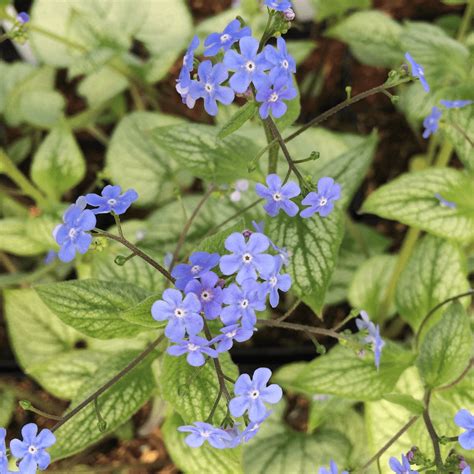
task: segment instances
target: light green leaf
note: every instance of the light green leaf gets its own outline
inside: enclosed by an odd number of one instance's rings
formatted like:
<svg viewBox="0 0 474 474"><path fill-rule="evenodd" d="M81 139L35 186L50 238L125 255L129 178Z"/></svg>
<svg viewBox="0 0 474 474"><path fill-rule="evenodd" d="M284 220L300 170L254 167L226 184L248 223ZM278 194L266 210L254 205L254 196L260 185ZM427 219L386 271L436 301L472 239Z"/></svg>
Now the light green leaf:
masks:
<svg viewBox="0 0 474 474"><path fill-rule="evenodd" d="M253 118L256 113L258 109L258 104L254 101L249 101L243 106L238 109L238 110L224 126L222 127L217 135L218 138L224 138L230 135L234 132L238 130L244 123Z"/></svg>
<svg viewBox="0 0 474 474"><path fill-rule="evenodd" d="M78 86L78 93L86 99L90 108L97 107L101 104L111 99L128 88L129 81L123 75L110 67L106 65L88 75Z"/></svg>
<svg viewBox="0 0 474 474"><path fill-rule="evenodd" d="M453 302L443 314L439 322L429 330L421 346L417 362L417 366L426 385L430 388L434 388L448 384L456 379L465 369L473 353L473 337L468 318L464 309L459 302Z"/></svg>
<svg viewBox="0 0 474 474"><path fill-rule="evenodd" d="M304 433L294 431L287 427L281 419L283 412L282 408L275 410L272 414L262 425L257 436L244 446L244 472L255 474L268 474L290 472L294 474L307 474L324 465L328 465L331 459L337 459L339 467L343 467L350 454L351 446L349 440L343 435L337 431L326 429L322 429L316 434L309 435Z"/></svg>
<svg viewBox="0 0 474 474"><path fill-rule="evenodd" d="M426 235L417 245L398 281L395 300L397 308L401 316L416 330L427 313L439 303L450 297L463 292L469 288L465 258L462 251L458 245L436 237ZM462 301L469 304L467 299Z"/></svg>
<svg viewBox="0 0 474 474"><path fill-rule="evenodd" d="M36 90L32 91L29 91L21 96L20 103L20 111L25 121L36 127L45 128L50 128L57 124L62 117L65 105L65 101L62 95L55 91L41 91Z"/></svg>
<svg viewBox="0 0 474 474"><path fill-rule="evenodd" d="M304 62L304 61L309 55L317 46L317 43L313 40L287 40L286 43L288 51L295 60L297 66Z"/></svg>
<svg viewBox="0 0 474 474"><path fill-rule="evenodd" d="M386 394L392 392L395 385L402 372L409 366L413 358L412 354L391 343L387 343L382 353L380 368L378 371L374 364L373 354L369 352L364 358L359 357L353 350L338 345L327 354L319 357L306 365L305 369L299 372L297 384L303 391L318 394L330 394L354 400L376 400L381 398Z"/></svg>
<svg viewBox="0 0 474 474"><path fill-rule="evenodd" d="M316 10L316 20L321 21L329 17L334 16L341 16L349 10L354 9L361 9L370 8L371 4L371 0L336 0L329 2L326 0L311 0Z"/></svg>
<svg viewBox="0 0 474 474"><path fill-rule="evenodd" d="M210 253L218 253L220 256L228 252L225 248L225 241L229 235L235 232L242 232L245 228L245 222L241 219L237 223L202 240L198 245L199 251L204 251Z"/></svg>
<svg viewBox="0 0 474 474"><path fill-rule="evenodd" d="M15 397L12 391L2 388L0 391L0 427L7 428L9 424L12 417L15 406Z"/></svg>
<svg viewBox="0 0 474 474"><path fill-rule="evenodd" d="M255 143L242 135L234 134L221 140L217 138L217 132L216 127L197 124L185 124L158 128L151 132L156 148L168 152L181 166L186 168L197 176L208 181L220 183L229 183L234 182L237 176L242 178L242 170L246 170L250 161L258 152L258 148Z"/></svg>
<svg viewBox="0 0 474 474"><path fill-rule="evenodd" d="M114 183L120 185L125 189L134 188L139 195L138 205L154 204L173 188L173 174L176 170L176 165L167 152L157 147L152 140L151 131L157 127L182 123L180 119L170 116L148 112L136 112L126 116L120 121L113 134L106 155L106 172ZM147 169L147 173L142 172Z"/></svg>
<svg viewBox="0 0 474 474"><path fill-rule="evenodd" d="M355 273L349 288L348 297L349 301L352 306L365 310L370 316L372 320L377 321L394 313L395 309L393 303L386 314L381 314L382 304L397 261L397 257L392 255L377 255L366 260L358 269Z"/></svg>
<svg viewBox="0 0 474 474"><path fill-rule="evenodd" d="M288 250L291 256L290 263L287 268L292 278L292 289L308 304L318 313L320 312L335 265L344 230L342 212L337 208L338 202L335 209L328 217L323 218L316 214L310 218L289 217L282 213L270 220L268 231L269 236L275 244Z"/></svg>
<svg viewBox="0 0 474 474"><path fill-rule="evenodd" d="M29 64L21 62L6 63L0 60L0 72L2 79L0 83L0 111L3 115L10 94L14 87L21 83L31 74L35 71L35 67Z"/></svg>
<svg viewBox="0 0 474 474"><path fill-rule="evenodd" d="M22 256L32 256L40 254L47 251L49 247L43 242L33 238L35 237L27 232L29 218L20 218L13 217L0 220L0 249L9 253Z"/></svg>
<svg viewBox="0 0 474 474"><path fill-rule="evenodd" d="M50 132L38 149L33 158L33 162L31 168L31 177L36 184L52 198L59 199L63 193L69 190L81 181L85 175L86 167L85 161L81 151L71 131L64 125L59 125Z"/></svg>
<svg viewBox="0 0 474 474"><path fill-rule="evenodd" d="M459 109L451 110L444 112L443 118L446 122L442 130L447 136L455 148L457 155L466 167L472 172L474 171L474 107L473 105Z"/></svg>
<svg viewBox="0 0 474 474"><path fill-rule="evenodd" d="M91 280L74 280L37 286L35 289L45 304L66 324L91 337L102 339L109 339L119 337L132 337L145 329L142 325L132 324L129 319L124 319L120 316L127 311L131 314L130 310L140 304L149 294L146 290L127 284L89 279ZM145 311L144 304L135 310L137 311L135 317L139 318L138 313Z"/></svg>
<svg viewBox="0 0 474 474"><path fill-rule="evenodd" d="M353 401L328 395L321 395L315 394L310 398L310 403L308 421L308 432L313 432L318 428L325 423L327 423L328 427L331 427L335 416L342 415L347 415L348 409L354 405ZM277 376L274 381L278 381Z"/></svg>
<svg viewBox="0 0 474 474"><path fill-rule="evenodd" d="M209 415L219 390L219 385L215 369L211 359L202 367L193 367L188 364L185 356L181 357L170 356L166 354L163 359L159 383L162 396L184 420L188 424L198 421L205 421ZM219 356L219 358L224 374L233 379L238 378L238 371L227 353ZM222 396L215 413L215 420L222 420L227 413L227 403ZM233 391L233 385L226 382L229 392Z"/></svg>
<svg viewBox="0 0 474 474"><path fill-rule="evenodd" d="M388 401L394 404L401 406L405 408L411 412L417 415L421 415L424 410L424 403L420 400L416 399L410 395L406 394L396 393L391 393L384 396L383 398Z"/></svg>
<svg viewBox="0 0 474 474"><path fill-rule="evenodd" d="M160 322L154 320L151 315L151 308L153 304L156 300L161 299L161 294L157 294L148 297L136 305L125 311L121 314L121 318L126 321L134 325L144 326L144 328L155 329L161 329L166 325L166 321Z"/></svg>
<svg viewBox="0 0 474 474"><path fill-rule="evenodd" d="M364 203L362 212L375 214L381 217L398 221L404 224L421 229L438 236L466 243L474 240L474 205L466 200L455 198L473 187L472 178L467 177L460 171L449 168L442 169L430 169L404 174L372 193ZM458 206L454 209L443 206L435 196L438 192L446 200L454 201Z"/></svg>
<svg viewBox="0 0 474 474"><path fill-rule="evenodd" d="M205 472L211 472L217 474L242 474L241 448L237 448L220 450L213 448L206 443L198 449L188 447L184 441L187 434L178 432L177 428L186 424L183 420L176 412L167 417L161 429L166 447L173 461L179 469L188 474L201 474Z"/></svg>
<svg viewBox="0 0 474 474"><path fill-rule="evenodd" d="M98 406L102 417L107 424L105 431L100 432L94 403L91 403L57 430L55 434L57 439L56 443L49 451L53 460L61 459L77 453L98 441L116 429L129 419L151 396L156 387L150 364L153 359L153 354L133 370L129 372L98 398ZM71 407L75 407L126 366L126 365L139 354L133 351L126 351L119 354L114 354L105 361L93 377L84 383L71 403Z"/></svg>
<svg viewBox="0 0 474 474"><path fill-rule="evenodd" d="M336 38L349 44L352 52L357 59L363 63L368 65L380 67L395 67L403 62L403 50L400 37L402 30L401 26L387 15L379 11L373 10L362 12L357 12L344 19L329 30L327 34L331 37Z"/></svg>
<svg viewBox="0 0 474 474"><path fill-rule="evenodd" d="M430 114L433 106L438 105L439 98L436 98L436 94L426 94L420 82L416 82L405 85L403 88L400 88L399 97L399 101L397 105L401 112L406 116L407 120L412 128L417 131L420 129L420 125L424 118Z"/></svg>

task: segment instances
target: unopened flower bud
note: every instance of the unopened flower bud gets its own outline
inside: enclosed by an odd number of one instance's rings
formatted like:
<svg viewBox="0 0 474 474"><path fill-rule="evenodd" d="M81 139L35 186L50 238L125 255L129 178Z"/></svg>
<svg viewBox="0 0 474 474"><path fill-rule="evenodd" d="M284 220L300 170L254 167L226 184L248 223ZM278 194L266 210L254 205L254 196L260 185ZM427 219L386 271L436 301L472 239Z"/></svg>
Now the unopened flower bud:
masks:
<svg viewBox="0 0 474 474"><path fill-rule="evenodd" d="M217 282L217 286L221 287L219 288L224 288L226 283L226 281L224 279L220 278Z"/></svg>
<svg viewBox="0 0 474 474"><path fill-rule="evenodd" d="M418 448L417 447L413 447L407 452L406 456L409 462L413 461L416 452Z"/></svg>
<svg viewBox="0 0 474 474"><path fill-rule="evenodd" d="M252 231L251 231L247 229L243 231L242 234L245 238L249 238L252 234Z"/></svg>
<svg viewBox="0 0 474 474"><path fill-rule="evenodd" d="M29 22L30 20L30 19L29 15L25 12L20 12L17 16L17 20L20 22L24 24Z"/></svg>
<svg viewBox="0 0 474 474"><path fill-rule="evenodd" d="M288 8L288 9L284 11L284 18L288 21L293 21L295 18L295 13L293 9L292 8Z"/></svg>

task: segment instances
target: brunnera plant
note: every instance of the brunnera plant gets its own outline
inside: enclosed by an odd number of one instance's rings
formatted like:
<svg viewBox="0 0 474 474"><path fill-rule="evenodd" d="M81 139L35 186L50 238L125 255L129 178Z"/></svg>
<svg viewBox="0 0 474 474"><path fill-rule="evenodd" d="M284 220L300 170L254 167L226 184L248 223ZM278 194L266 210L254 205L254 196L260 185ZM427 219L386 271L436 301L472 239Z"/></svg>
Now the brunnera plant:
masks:
<svg viewBox="0 0 474 474"><path fill-rule="evenodd" d="M72 121L86 126L108 146L107 173L65 210L60 199L84 177L85 163L68 123L50 114L50 131L33 158L30 182L6 151L0 150L0 168L42 211L41 219L2 218L5 238L1 249L29 257L49 250L41 273L30 278L35 283L53 268L66 270L48 282L4 292L5 310L11 342L21 366L51 394L71 401L71 407L58 418L23 400L20 406L57 422L48 430L29 422L22 429L22 438L6 442L6 429L0 428L0 473L19 470L28 474L80 452L119 429L150 399L167 402L166 417L162 429L171 458L185 472L272 472L294 466L293 472L396 472L469 473L474 446L473 349L471 295L465 256L474 241L473 93L466 88L473 62L464 43L473 8L467 8L456 40L425 25L391 25L390 35L372 38L384 55L363 39L373 20L390 21L375 11L357 12L343 19L329 33L348 42L361 62L393 67L384 84L347 99L302 126L290 128L299 114L296 62L284 37L296 15L289 0L244 1L250 15L266 15L265 27L253 29L243 16L235 16L219 31L191 38L175 88L186 107L193 108L201 101L210 116L227 116L214 127L140 113L123 118L109 144L88 121L102 104ZM349 220L345 210L369 168L378 137L352 137L341 153L327 159L312 147L302 155L301 139L330 116L378 92L387 95L417 126L425 109L423 139L431 139L422 169L411 171L378 188L365 201L361 210L410 226L398 256L385 253L386 244L377 233ZM240 375L228 352L235 345L249 340L264 326L304 333L313 340L320 355L312 361L286 365L273 374L267 366ZM132 205L150 205L165 192L167 180L190 182L187 173L200 179L205 190L198 199L183 197L160 205L147 222L122 219ZM14 18L3 12L13 25L6 36L22 43L30 38L44 52L39 34L86 54L88 45L46 29L23 13ZM322 319L324 306L341 300L338 286L355 309L333 329L287 322L302 302ZM284 390L307 398L310 408L307 433L295 432L284 424ZM139 76L102 52L88 59L127 77L137 103L136 88L159 79ZM396 312L412 328L406 342L391 340L390 320ZM36 121L35 109L16 116L10 107L3 110L11 124ZM336 340L329 352L317 341L318 335ZM455 149L463 167L447 167ZM60 281L74 266L79 279ZM67 157L57 160L58 149L67 149ZM357 332L344 328L354 319ZM62 60L74 69L64 50ZM80 66L98 73L90 63ZM266 143L255 137L263 131Z"/></svg>

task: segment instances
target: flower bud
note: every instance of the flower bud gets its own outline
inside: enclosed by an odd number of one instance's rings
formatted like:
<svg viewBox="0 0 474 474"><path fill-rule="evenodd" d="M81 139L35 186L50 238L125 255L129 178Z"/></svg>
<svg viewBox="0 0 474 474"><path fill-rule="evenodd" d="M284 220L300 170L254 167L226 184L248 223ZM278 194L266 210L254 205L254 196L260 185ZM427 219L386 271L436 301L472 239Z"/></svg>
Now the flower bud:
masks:
<svg viewBox="0 0 474 474"><path fill-rule="evenodd" d="M242 234L245 238L249 238L252 234L253 232L250 230L247 229L243 231Z"/></svg>
<svg viewBox="0 0 474 474"><path fill-rule="evenodd" d="M295 18L295 13L293 9L292 8L288 8L288 9L284 11L284 18L288 21L293 21Z"/></svg>

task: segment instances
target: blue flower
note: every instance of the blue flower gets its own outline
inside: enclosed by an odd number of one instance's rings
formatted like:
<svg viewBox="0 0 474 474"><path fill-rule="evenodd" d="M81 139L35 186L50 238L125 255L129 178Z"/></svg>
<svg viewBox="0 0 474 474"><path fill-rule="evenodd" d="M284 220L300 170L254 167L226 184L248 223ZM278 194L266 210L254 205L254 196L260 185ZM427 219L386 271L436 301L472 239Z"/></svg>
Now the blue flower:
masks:
<svg viewBox="0 0 474 474"><path fill-rule="evenodd" d="M257 89L256 100L262 103L259 109L260 116L264 119L268 117L271 112L275 118L279 118L285 114L287 110L287 104L282 100L289 100L294 99L297 95L297 90L292 86L291 77L290 79L286 76L278 76L273 83L267 78Z"/></svg>
<svg viewBox="0 0 474 474"><path fill-rule="evenodd" d="M215 56L219 52L221 48L225 51L229 50L233 44L242 38L251 35L251 29L248 27L241 28L239 20L235 19L226 26L226 27L222 33L213 33L208 36L205 41L204 44L206 48L204 52L204 56L209 57Z"/></svg>
<svg viewBox="0 0 474 474"><path fill-rule="evenodd" d="M292 7L291 1L287 0L264 0L264 5L274 10L283 12L288 9Z"/></svg>
<svg viewBox="0 0 474 474"><path fill-rule="evenodd" d="M250 421L256 422L262 419L267 412L264 403L275 404L281 400L282 396L282 388L275 383L267 387L267 384L272 374L271 370L267 368L259 368L254 372L252 380L248 374L242 374L237 380L234 387L235 398L231 399L229 403L229 409L233 417L241 417L247 410Z"/></svg>
<svg viewBox="0 0 474 474"><path fill-rule="evenodd" d="M442 115L442 111L438 107L434 106L430 114L423 120L423 125L425 129L422 136L426 139L432 134L438 130L439 124L440 119Z"/></svg>
<svg viewBox="0 0 474 474"><path fill-rule="evenodd" d="M328 468L322 467L319 470L319 474L338 474L339 472L338 468L336 464L332 459L330 462L329 470ZM349 474L348 471L342 471L341 474Z"/></svg>
<svg viewBox="0 0 474 474"><path fill-rule="evenodd" d="M167 349L167 353L173 356L180 356L187 353L187 362L192 366L198 367L204 365L205 361L204 354L214 358L219 356L218 355L217 351L209 346L209 342L208 340L198 336L190 336L188 340L177 341L175 346L171 346Z"/></svg>
<svg viewBox="0 0 474 474"><path fill-rule="evenodd" d="M462 460L459 465L459 467L461 470L461 474L471 474L471 469L469 465L463 460Z"/></svg>
<svg viewBox="0 0 474 474"><path fill-rule="evenodd" d="M260 297L264 298L269 294L270 305L274 308L278 306L279 302L279 295L278 290L286 292L291 288L291 277L287 274L280 274L280 272L283 262L280 256L275 256L274 259L275 265L273 271L261 276L266 281L260 285Z"/></svg>
<svg viewBox="0 0 474 474"><path fill-rule="evenodd" d="M457 108L461 108L469 105L473 103L474 101L470 100L455 100L451 101L447 100L440 100L440 103L445 107L449 109Z"/></svg>
<svg viewBox="0 0 474 474"><path fill-rule="evenodd" d="M8 464L8 460L6 454L6 447L5 443L6 431L4 428L0 427L0 473L5 473L7 472Z"/></svg>
<svg viewBox="0 0 474 474"><path fill-rule="evenodd" d="M120 215L126 212L132 203L138 199L138 194L134 189L130 189L121 195L121 186L116 186L106 185L100 195L96 194L88 194L85 196L87 204L88 204L97 208L92 210L95 214L114 212L115 214Z"/></svg>
<svg viewBox="0 0 474 474"><path fill-rule="evenodd" d="M409 462L406 456L402 454L402 462L401 462L394 457L391 457L389 461L389 465L393 472L397 473L398 474L418 474L417 471L411 470L411 467Z"/></svg>
<svg viewBox="0 0 474 474"><path fill-rule="evenodd" d="M271 247L277 252L282 260L283 264L283 265L287 266L289 264L290 256L290 255L286 248L281 248L277 246L269 239ZM264 222L262 221L258 223L256 221L252 221L252 224L255 230L260 233L264 234Z"/></svg>
<svg viewBox="0 0 474 474"><path fill-rule="evenodd" d="M243 327L251 330L256 323L256 318L255 311L263 311L265 308L265 301L259 294L259 290L260 284L252 279L248 279L242 282L241 287L233 283L228 287L224 289L224 303L229 306L224 307L221 313L221 320L226 325L236 324L241 318Z"/></svg>
<svg viewBox="0 0 474 474"><path fill-rule="evenodd" d="M188 425L182 426L178 428L178 431L192 433L185 438L186 445L195 448L202 446L206 441L213 447L219 449L223 449L227 447L227 443L232 440L231 435L221 429L204 422L194 422L194 426Z"/></svg>
<svg viewBox="0 0 474 474"><path fill-rule="evenodd" d="M193 98L189 92L189 90L191 83L191 74L187 69L183 67L180 73L179 77L176 82L176 91L180 94L182 101L188 108L193 109L195 105L196 100Z"/></svg>
<svg viewBox="0 0 474 474"><path fill-rule="evenodd" d="M229 351L233 345L233 341L242 342L249 340L253 336L254 329L250 329L243 327L238 324L232 324L222 328L220 331L222 334L216 337L213 342L217 344L216 348L217 352L221 353Z"/></svg>
<svg viewBox="0 0 474 474"><path fill-rule="evenodd" d="M215 116L218 112L217 101L227 105L231 104L234 99L234 93L231 88L219 85L228 79L228 72L225 66L221 62L213 66L210 60L206 60L199 65L198 72L199 81L192 81L189 87L189 93L194 100L204 98L204 108L209 115Z"/></svg>
<svg viewBox="0 0 474 474"><path fill-rule="evenodd" d="M194 66L194 54L199 45L199 39L197 35L195 35L192 40L183 58L183 68L190 72L193 70Z"/></svg>
<svg viewBox="0 0 474 474"><path fill-rule="evenodd" d="M415 62L411 55L407 52L405 55L405 57L409 63L411 67L412 71L412 76L418 78L425 92L429 92L430 91L430 87L425 78L424 68L422 66Z"/></svg>
<svg viewBox="0 0 474 474"><path fill-rule="evenodd" d="M175 289L166 289L163 293L163 299L155 301L152 306L151 311L152 317L157 321L168 321L165 331L165 335L170 339L174 341L178 341L183 339L186 332L191 336L198 334L203 328L203 320L199 313L201 309L201 305L197 296L193 293L189 293L183 298L182 293Z"/></svg>
<svg viewBox="0 0 474 474"><path fill-rule="evenodd" d="M456 204L443 198L439 193L435 193L435 198L439 200L440 205L446 207L454 209L456 208Z"/></svg>
<svg viewBox="0 0 474 474"><path fill-rule="evenodd" d="M272 256L268 254L263 254L268 248L270 244L269 239L264 235L260 233L253 233L246 242L244 236L237 232L230 235L226 240L224 245L226 249L232 252L232 254L220 257L220 269L224 275L231 275L238 272L236 279L238 283L242 283L245 279L257 279L257 272L261 274L269 272L273 269L274 262Z"/></svg>
<svg viewBox="0 0 474 474"><path fill-rule="evenodd" d="M84 210L85 204L84 200L78 200L76 204L72 204L67 210L63 216L64 223L57 226L53 232L53 236L57 242L61 247L58 254L59 259L64 262L69 262L74 259L76 251L82 254L86 253L92 242L92 236L87 231L93 230L96 225L96 217L91 210Z"/></svg>
<svg viewBox="0 0 474 474"><path fill-rule="evenodd" d="M230 80L230 85L236 93L244 93L252 82L258 90L260 85L264 83L267 77L264 71L269 69L270 65L266 60L263 53L258 53L259 43L257 39L247 36L239 40L240 54L233 50L227 51L224 58L224 64L230 70L235 72Z"/></svg>
<svg viewBox="0 0 474 474"><path fill-rule="evenodd" d="M309 206L308 208L303 210L300 215L305 218L312 216L316 212L320 214L320 216L325 217L331 213L334 207L334 201L340 199L341 191L341 187L339 184L335 183L333 179L328 177L324 177L318 180L318 192L311 192L302 200L302 204Z"/></svg>
<svg viewBox="0 0 474 474"><path fill-rule="evenodd" d="M296 63L293 57L288 52L285 40L281 37L277 37L277 49L270 45L267 45L264 50L265 58L271 65L270 76L274 81L280 75L289 77L290 79L292 73L296 73Z"/></svg>
<svg viewBox="0 0 474 474"><path fill-rule="evenodd" d="M256 194L267 200L264 208L269 215L273 217L277 215L281 209L288 215L292 217L298 213L299 210L298 206L290 199L299 195L301 191L299 186L293 182L289 182L283 185L280 177L276 174L269 174L266 179L267 187L260 183L257 183L256 188Z"/></svg>
<svg viewBox="0 0 474 474"><path fill-rule="evenodd" d="M200 277L200 281L195 279L191 280L186 286L185 293L193 293L197 295L201 303L202 309L207 319L211 320L215 319L220 315L223 299L223 289L218 285L219 277L213 272L207 272Z"/></svg>
<svg viewBox="0 0 474 474"><path fill-rule="evenodd" d="M466 431L460 435L458 439L459 443L463 449L470 450L474 450L474 415L470 413L467 409L460 409L456 414L454 418L454 422L460 427L465 429Z"/></svg>
<svg viewBox="0 0 474 474"><path fill-rule="evenodd" d="M35 474L38 466L43 471L50 465L50 456L45 450L53 445L56 441L54 434L49 429L43 429L38 435L38 426L32 422L22 427L21 431L23 440L13 439L10 444L10 452L17 458L22 459L19 465L20 470L22 474Z"/></svg>
<svg viewBox="0 0 474 474"><path fill-rule="evenodd" d="M368 314L364 311L361 311L360 316L361 314L362 319L356 319L356 325L360 331L367 330L368 334L364 339L365 343L371 344L372 348L374 352L376 369L379 369L382 350L385 345L385 343L380 335L380 329L379 325L375 325L369 318Z"/></svg>
<svg viewBox="0 0 474 474"><path fill-rule="evenodd" d="M219 262L219 255L216 253L210 254L206 252L195 252L189 257L190 264L179 264L173 269L171 273L174 278L176 278L175 286L180 290L184 290L189 282L195 278L199 278L214 268Z"/></svg>
<svg viewBox="0 0 474 474"><path fill-rule="evenodd" d="M30 16L25 12L20 12L17 16L17 20L22 23L24 24L29 22L30 20Z"/></svg>
<svg viewBox="0 0 474 474"><path fill-rule="evenodd" d="M254 421L250 422L248 426L243 430L240 436L243 442L247 442L254 437L255 437L259 430L261 425L272 412L271 411L267 411L261 418L256 421Z"/></svg>

